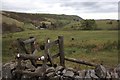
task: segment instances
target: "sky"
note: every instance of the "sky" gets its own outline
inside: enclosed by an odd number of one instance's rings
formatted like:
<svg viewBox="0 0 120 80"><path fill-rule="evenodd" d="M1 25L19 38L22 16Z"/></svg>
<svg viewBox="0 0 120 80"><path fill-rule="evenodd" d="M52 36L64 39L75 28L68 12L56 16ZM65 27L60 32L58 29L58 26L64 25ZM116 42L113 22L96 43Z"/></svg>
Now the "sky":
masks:
<svg viewBox="0 0 120 80"><path fill-rule="evenodd" d="M10 11L20 12L31 13L42 13L59 14L76 15L77 15L83 18L84 19L118 19L118 1L120 0L98 0L100 1L96 0L86 0L82 1L78 0L1 0L1 5L2 3L1 10Z"/></svg>

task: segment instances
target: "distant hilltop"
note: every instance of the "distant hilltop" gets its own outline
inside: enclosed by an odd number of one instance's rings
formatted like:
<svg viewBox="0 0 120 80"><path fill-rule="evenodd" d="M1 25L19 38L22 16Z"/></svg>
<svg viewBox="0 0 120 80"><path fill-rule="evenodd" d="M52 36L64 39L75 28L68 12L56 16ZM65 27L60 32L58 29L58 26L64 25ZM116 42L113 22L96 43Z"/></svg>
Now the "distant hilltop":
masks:
<svg viewBox="0 0 120 80"><path fill-rule="evenodd" d="M74 15L70 15L60 14L62 15L58 14L48 14L32 13L26 13L14 12L6 11L2 11L2 16L3 20L2 21L4 22L2 22L4 26L3 27L3 31L8 31L14 32L14 29L16 30L16 27L14 27L13 26L13 25L16 26L17 26L17 30L18 31L29 29L35 29L36 27L40 28L39 27L45 24L45 28L46 27L50 29L62 28L63 27L69 24L74 21L74 22L78 22L78 21L82 20L82 18L78 16ZM11 28L9 26L13 27L14 28L10 29L8 30L8 28ZM19 30L18 28L19 26ZM6 26L8 27L5 27Z"/></svg>
<svg viewBox="0 0 120 80"><path fill-rule="evenodd" d="M82 18L76 15L72 15L58 14L49 14L35 13L26 13L14 12L6 11L2 11L2 15L15 19L22 22L30 22L34 23L35 21L38 22L43 21L47 21L52 22L58 20L58 21L60 20L64 20L73 21L71 20L75 21L79 21L83 19Z"/></svg>
<svg viewBox="0 0 120 80"><path fill-rule="evenodd" d="M67 30L84 30L83 21L85 21L84 19L76 15L72 15L58 14L50 14L34 13L27 13L15 12L7 11L3 11L1 12L2 16L2 25L3 33L10 32L17 32L29 30L42 29L47 29L54 30L58 29ZM102 20L104 19L101 19L98 20L90 19L93 20L96 28L94 29L97 30L118 30L118 21L116 20L106 19ZM91 28L88 30L92 30Z"/></svg>

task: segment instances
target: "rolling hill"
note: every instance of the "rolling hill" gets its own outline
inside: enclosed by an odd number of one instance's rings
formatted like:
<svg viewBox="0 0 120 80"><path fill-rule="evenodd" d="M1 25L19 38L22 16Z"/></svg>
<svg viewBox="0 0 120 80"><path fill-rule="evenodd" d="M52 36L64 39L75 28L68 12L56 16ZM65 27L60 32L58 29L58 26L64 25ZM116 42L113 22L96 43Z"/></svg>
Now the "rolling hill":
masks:
<svg viewBox="0 0 120 80"><path fill-rule="evenodd" d="M2 19L3 29L3 33L10 32L16 32L29 30L33 30L37 28L38 29L42 28L46 28L52 30L56 29L69 30L80 30L81 25L81 21L84 19L80 17L75 15L70 15L60 14L62 15L54 14L45 14L33 13L35 14L31 13L20 13L16 12L2 11ZM116 20L95 20L97 27L96 29L99 30L118 30L118 21Z"/></svg>
<svg viewBox="0 0 120 80"><path fill-rule="evenodd" d="M51 14L37 14L23 13L13 12L3 11L2 14L3 19L3 23L10 24L8 25L13 25L13 24L17 26L18 27L22 28L24 30L29 29L29 30L33 29L32 30L36 28L34 27L41 26L43 22L44 23L45 23L47 27L47 28L51 29L64 27L66 25L70 24L72 22L76 22L81 20L83 19L78 16L74 15L67 15L61 14L63 15ZM3 28L5 27L4 25ZM5 31L7 30L2 30Z"/></svg>

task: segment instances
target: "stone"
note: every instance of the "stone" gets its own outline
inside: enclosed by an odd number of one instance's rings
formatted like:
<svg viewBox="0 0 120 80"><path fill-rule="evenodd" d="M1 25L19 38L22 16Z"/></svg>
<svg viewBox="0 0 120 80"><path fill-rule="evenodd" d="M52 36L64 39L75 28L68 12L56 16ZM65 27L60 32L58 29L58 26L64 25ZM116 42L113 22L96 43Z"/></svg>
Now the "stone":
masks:
<svg viewBox="0 0 120 80"><path fill-rule="evenodd" d="M76 70L72 68L67 68L67 70L71 71L76 72Z"/></svg>
<svg viewBox="0 0 120 80"><path fill-rule="evenodd" d="M62 80L74 80L74 77L62 77L61 76ZM60 80L61 80L61 79L60 78Z"/></svg>
<svg viewBox="0 0 120 80"><path fill-rule="evenodd" d="M90 77L90 72L91 71L87 70L85 75L84 80L92 80L91 75Z"/></svg>
<svg viewBox="0 0 120 80"><path fill-rule="evenodd" d="M109 72L107 70L107 74L106 78L109 79L111 78L111 76Z"/></svg>
<svg viewBox="0 0 120 80"><path fill-rule="evenodd" d="M95 74L95 70L90 70L90 74L91 78L95 79L99 79L98 78Z"/></svg>
<svg viewBox="0 0 120 80"><path fill-rule="evenodd" d="M64 68L63 66L57 66L55 70L57 71L61 71L65 69Z"/></svg>
<svg viewBox="0 0 120 80"><path fill-rule="evenodd" d="M47 80L43 77L38 77L38 79L36 80Z"/></svg>
<svg viewBox="0 0 120 80"><path fill-rule="evenodd" d="M116 72L118 73L119 79L120 77L120 63L116 68Z"/></svg>
<svg viewBox="0 0 120 80"><path fill-rule="evenodd" d="M22 75L21 80L24 80L32 78L31 77L27 75Z"/></svg>
<svg viewBox="0 0 120 80"><path fill-rule="evenodd" d="M78 71L79 75L77 75L81 78L83 78L82 73L81 71Z"/></svg>
<svg viewBox="0 0 120 80"><path fill-rule="evenodd" d="M82 70L81 72L80 70L79 76L85 77L86 71L87 70Z"/></svg>
<svg viewBox="0 0 120 80"><path fill-rule="evenodd" d="M59 80L59 76L54 76L54 79L52 80Z"/></svg>
<svg viewBox="0 0 120 80"><path fill-rule="evenodd" d="M48 77L54 77L55 73L56 72L50 72L45 75Z"/></svg>
<svg viewBox="0 0 120 80"><path fill-rule="evenodd" d="M6 64L2 66L2 70L0 70L1 73L2 71L2 80L15 80L19 79L24 80L119 80L120 78L120 65L118 65L114 70L113 68L108 70L109 69L106 69L103 65L99 65L94 69L84 70L78 71L72 68L65 68L61 66L57 66L56 68L47 66L47 65L38 66L37 68L32 65L30 61L26 60L27 61L22 60L24 61L21 61L21 70L25 72L21 75L22 74L16 74L17 68L16 69L17 65L17 62L13 61L15 62L6 63ZM28 74L27 73L27 72L31 74L30 75Z"/></svg>
<svg viewBox="0 0 120 80"><path fill-rule="evenodd" d="M11 62L4 64L3 67L9 67L11 70L15 68L17 64L16 62Z"/></svg>
<svg viewBox="0 0 120 80"><path fill-rule="evenodd" d="M41 67L37 67L35 71L36 74L40 76L43 76L44 74L45 73L43 68Z"/></svg>
<svg viewBox="0 0 120 80"><path fill-rule="evenodd" d="M55 68L54 67L50 67L46 69L46 73L53 72L55 72Z"/></svg>
<svg viewBox="0 0 120 80"><path fill-rule="evenodd" d="M67 70L65 68L62 72L62 74L65 74Z"/></svg>
<svg viewBox="0 0 120 80"><path fill-rule="evenodd" d="M6 79L11 79L12 78L11 69L8 67L3 67L2 70L2 77Z"/></svg>
<svg viewBox="0 0 120 80"><path fill-rule="evenodd" d="M11 63L7 63L2 66L2 78L8 79L6 78L11 79L12 77L12 73L11 73L14 68L16 67L16 63L14 62L9 62Z"/></svg>
<svg viewBox="0 0 120 80"><path fill-rule="evenodd" d="M17 63L16 62L12 62L10 65L11 70L15 68L17 65Z"/></svg>
<svg viewBox="0 0 120 80"><path fill-rule="evenodd" d="M118 77L118 73L114 72L111 72L110 74L112 79L117 79Z"/></svg>
<svg viewBox="0 0 120 80"><path fill-rule="evenodd" d="M107 71L104 66L100 65L98 65L95 69L95 74L100 78L106 78L107 74Z"/></svg>
<svg viewBox="0 0 120 80"><path fill-rule="evenodd" d="M31 63L31 62L27 60L27 61L24 62L24 64L26 67L27 68L30 70L31 68L31 70L35 70L35 68Z"/></svg>
<svg viewBox="0 0 120 80"><path fill-rule="evenodd" d="M66 77L73 77L74 75L73 71L66 71L66 73L62 75L64 75Z"/></svg>
<svg viewBox="0 0 120 80"><path fill-rule="evenodd" d="M75 79L73 80L82 80L84 79L79 76L75 76Z"/></svg>
<svg viewBox="0 0 120 80"><path fill-rule="evenodd" d="M59 71L55 73L59 74L57 75L61 75L61 71Z"/></svg>

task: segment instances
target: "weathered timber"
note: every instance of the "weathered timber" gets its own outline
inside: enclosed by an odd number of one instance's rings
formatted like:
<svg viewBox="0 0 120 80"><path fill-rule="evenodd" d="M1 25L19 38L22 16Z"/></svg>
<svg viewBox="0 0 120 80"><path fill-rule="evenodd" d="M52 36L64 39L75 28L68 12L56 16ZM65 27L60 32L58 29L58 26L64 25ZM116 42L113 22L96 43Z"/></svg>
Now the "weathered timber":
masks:
<svg viewBox="0 0 120 80"><path fill-rule="evenodd" d="M65 57L65 60L68 61L77 63L86 65L90 66L94 66L95 68L97 65L98 64L91 63L86 61L74 59L75 58L69 58Z"/></svg>
<svg viewBox="0 0 120 80"><path fill-rule="evenodd" d="M39 60L40 62L40 56L36 56L32 54L19 54L19 58L17 55L18 58L25 60Z"/></svg>
<svg viewBox="0 0 120 80"><path fill-rule="evenodd" d="M36 39L33 37L29 37L31 38L24 41L22 42L25 44L33 43Z"/></svg>
<svg viewBox="0 0 120 80"><path fill-rule="evenodd" d="M59 53L54 55L53 54L52 59L59 57L60 54Z"/></svg>
<svg viewBox="0 0 120 80"><path fill-rule="evenodd" d="M57 40L53 41L47 44L48 49L49 48L53 46L54 45L58 44L58 42L60 41Z"/></svg>
<svg viewBox="0 0 120 80"><path fill-rule="evenodd" d="M31 54L35 54L34 51L35 51L35 47L34 44L36 39L34 37L30 37L30 39L29 39L25 42L23 43L28 43L26 42L30 43L31 47ZM31 60L31 63L36 67L37 67L36 60Z"/></svg>
<svg viewBox="0 0 120 80"><path fill-rule="evenodd" d="M27 54L29 54L29 53L25 47L25 45L23 41L19 38L20 39L17 39L21 49Z"/></svg>
<svg viewBox="0 0 120 80"><path fill-rule="evenodd" d="M65 63L64 54L64 48L63 43L64 45L63 38L64 40L63 36L58 36L59 43L59 47L60 59L60 65L65 67Z"/></svg>
<svg viewBox="0 0 120 80"><path fill-rule="evenodd" d="M49 48L50 44L52 45L49 38L47 38L46 43L46 53L44 54L47 54L47 57L49 61L51 64L52 65L53 65L53 61L49 50L50 46Z"/></svg>
<svg viewBox="0 0 120 80"><path fill-rule="evenodd" d="M22 39L18 39L18 41L20 45L23 50L23 52L24 50L26 54L31 54L29 53L34 54L35 54L35 48L34 44L36 39L34 37L30 37L29 39L23 41ZM30 44L31 46L31 52L28 52L25 46L25 44ZM32 59L34 60L31 60L32 66L33 64L36 68L37 67L36 60Z"/></svg>
<svg viewBox="0 0 120 80"><path fill-rule="evenodd" d="M17 60L21 59L19 60L31 60L29 61L33 60L40 61L44 61L40 58L43 56L37 56L33 54L19 54L19 57L17 56L15 57L20 59ZM56 66L56 64L47 64L45 65L52 66ZM52 56L53 59L57 57L59 54ZM38 66L42 66L42 64L35 64ZM47 63L49 61L47 58ZM19 61L19 63L20 63L20 62Z"/></svg>
<svg viewBox="0 0 120 80"><path fill-rule="evenodd" d="M34 37L30 37L31 40L34 39L31 43L30 41L31 47L31 52L32 54L35 50L34 44L35 42L35 38Z"/></svg>

